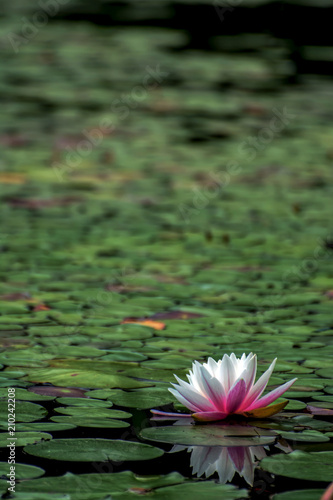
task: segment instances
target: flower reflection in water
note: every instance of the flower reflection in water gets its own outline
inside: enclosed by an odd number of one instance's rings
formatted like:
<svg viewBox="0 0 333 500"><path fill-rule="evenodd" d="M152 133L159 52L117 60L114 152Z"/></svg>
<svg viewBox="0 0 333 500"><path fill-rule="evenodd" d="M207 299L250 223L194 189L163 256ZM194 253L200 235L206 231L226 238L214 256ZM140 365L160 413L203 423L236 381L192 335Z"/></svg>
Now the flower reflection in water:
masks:
<svg viewBox="0 0 333 500"><path fill-rule="evenodd" d="M170 452L176 452L186 450L191 453L191 457L190 464L193 470L193 473L200 477L204 474L207 479L217 471L219 478L219 482L223 484L232 480L236 472L250 485L253 485L255 467L260 460L267 456L264 446L258 446L222 447L216 446L212 447L200 446L183 447L185 446L175 445Z"/></svg>
<svg viewBox="0 0 333 500"><path fill-rule="evenodd" d="M236 472L251 486L253 486L255 468L262 459L266 457L266 452L270 448L267 446L234 446L230 447L214 446L192 446L188 447L179 445L174 445L170 452L172 453L186 450L191 453L191 457L190 464L193 470L193 474L200 478L203 474L207 478L217 472L219 478L219 482L223 484L229 482L231 482ZM291 447L278 444L274 446L287 453L292 451Z"/></svg>

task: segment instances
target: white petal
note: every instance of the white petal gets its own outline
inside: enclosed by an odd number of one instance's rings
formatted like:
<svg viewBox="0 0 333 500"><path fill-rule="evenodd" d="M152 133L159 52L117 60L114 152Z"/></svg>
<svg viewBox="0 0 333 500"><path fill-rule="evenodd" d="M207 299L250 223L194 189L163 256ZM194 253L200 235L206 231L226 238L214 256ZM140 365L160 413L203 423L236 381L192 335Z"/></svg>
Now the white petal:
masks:
<svg viewBox="0 0 333 500"><path fill-rule="evenodd" d="M217 463L217 470L219 477L219 482L223 484L224 484L228 481L231 481L234 475L235 471L234 465L233 464L230 458L226 447L225 446L222 450L221 456Z"/></svg>
<svg viewBox="0 0 333 500"><path fill-rule="evenodd" d="M242 476L246 482L251 486L253 486L254 477L255 465L250 449L249 450L246 446L245 451L245 456L244 465L242 470L240 474L241 478Z"/></svg>
<svg viewBox="0 0 333 500"><path fill-rule="evenodd" d="M214 359L210 357L207 362L202 365L208 370L211 375L215 377L218 369L219 368L219 364Z"/></svg>
<svg viewBox="0 0 333 500"><path fill-rule="evenodd" d="M221 383L223 385L226 395L230 389L230 388L234 383L236 380L236 371L233 363L231 359L228 355L224 355L222 361L222 362L219 368L219 374L218 378Z"/></svg>
<svg viewBox="0 0 333 500"><path fill-rule="evenodd" d="M248 392L252 389L255 379L257 368L257 360L256 355L252 355L252 353L251 352L252 357L249 360L245 371L242 375L246 382L247 392Z"/></svg>
<svg viewBox="0 0 333 500"><path fill-rule="evenodd" d="M213 404L209 402L209 400L200 393L192 386L183 381L176 377L180 385L172 384L174 387L180 394L182 396L201 411L212 411L216 409Z"/></svg>
<svg viewBox="0 0 333 500"><path fill-rule="evenodd" d="M168 390L173 394L180 403L190 410L194 412L197 412L201 410L190 401L181 395L178 390L170 388Z"/></svg>

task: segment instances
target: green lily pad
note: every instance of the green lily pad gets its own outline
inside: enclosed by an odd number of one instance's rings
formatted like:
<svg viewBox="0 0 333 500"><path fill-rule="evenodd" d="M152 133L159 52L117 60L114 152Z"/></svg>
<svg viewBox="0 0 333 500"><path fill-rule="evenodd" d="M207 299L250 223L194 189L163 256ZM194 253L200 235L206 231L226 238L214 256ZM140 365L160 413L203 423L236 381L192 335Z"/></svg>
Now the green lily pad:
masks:
<svg viewBox="0 0 333 500"><path fill-rule="evenodd" d="M69 495L61 493L51 493L47 492L47 497L45 493L39 493L17 492L16 490L15 495L15 499L20 500L72 500L73 497ZM110 500L110 496L107 496L103 498L101 497L95 499L97 500ZM86 500L95 500L93 496L89 496L89 497L90 498L86 497Z"/></svg>
<svg viewBox="0 0 333 500"><path fill-rule="evenodd" d="M292 422L295 428L299 429L300 428L307 428L315 430L324 431L329 431L333 430L333 423L331 423L327 421L311 418L309 416L305 415L300 415L293 418L292 417Z"/></svg>
<svg viewBox="0 0 333 500"><path fill-rule="evenodd" d="M246 498L247 490L241 490L232 485L220 484L213 481L208 481L200 482L192 481L163 488L158 488L154 493L154 497L157 500L179 500L180 497L184 500L200 500L204 498L208 500L216 500L218 497L224 500L241 499ZM122 497L126 500L130 500L131 496L129 495Z"/></svg>
<svg viewBox="0 0 333 500"><path fill-rule="evenodd" d="M312 397L314 400L319 401L331 403L333 403L333 394L332 396L324 395L322 396Z"/></svg>
<svg viewBox="0 0 333 500"><path fill-rule="evenodd" d="M27 453L36 456L56 460L63 460L65 456L67 461L75 461L79 462L92 461L106 461L110 460L119 461L128 461L147 460L159 457L165 453L161 449L148 445L142 443L118 440L98 439L72 439L55 439L49 442L41 443L34 445L28 445L23 450Z"/></svg>
<svg viewBox="0 0 333 500"><path fill-rule="evenodd" d="M300 410L306 408L306 403L297 400L289 399L286 408L284 409L288 411L293 410ZM283 398L278 398L280 399L276 400L277 403L284 400L284 401L287 399Z"/></svg>
<svg viewBox="0 0 333 500"><path fill-rule="evenodd" d="M282 437L288 440L289 440L297 442L325 442L329 441L329 438L325 435L318 431L314 430L303 430L305 431L297 432L282 432L280 433Z"/></svg>
<svg viewBox="0 0 333 500"><path fill-rule="evenodd" d="M69 406L67 407L61 407L55 408L55 411L68 415L79 417L96 418L128 418L132 416L132 414L121 410L115 410L111 409L101 408L74 406Z"/></svg>
<svg viewBox="0 0 333 500"><path fill-rule="evenodd" d="M41 432L37 432L30 431L32 432L15 432L15 436L12 437L8 436L8 433L0 433L0 447L7 447L8 443L15 442L15 446L19 447L24 446L46 440L52 440L52 435L47 433ZM15 440L12 438L16 438Z"/></svg>
<svg viewBox="0 0 333 500"><path fill-rule="evenodd" d="M296 450L289 454L285 455L280 454L264 458L260 463L261 467L271 473L288 477L305 480L314 481L330 481L333 474L333 452L328 451L307 453L302 451Z"/></svg>
<svg viewBox="0 0 333 500"><path fill-rule="evenodd" d="M73 428L77 426L78 427L106 428L120 428L129 427L130 423L117 419L111 418L103 418L86 416L75 416L68 415L64 416L57 416L51 417L52 423L51 421L50 426L54 421L54 426L58 425L61 426L65 426L67 425Z"/></svg>
<svg viewBox="0 0 333 500"><path fill-rule="evenodd" d="M65 397L61 397L56 399L57 403L58 403L71 406L89 408L87 407L98 408L104 407L107 408L111 407L113 403L110 401L101 401L100 399L86 398Z"/></svg>
<svg viewBox="0 0 333 500"><path fill-rule="evenodd" d="M142 361L148 359L146 358L148 357L141 353L137 352L133 352L118 350L114 350L110 353L109 353L101 358L103 360L125 361Z"/></svg>
<svg viewBox="0 0 333 500"><path fill-rule="evenodd" d="M112 390L110 389L94 389L96 390L92 390L88 391L85 393L87 398L88 398L107 399L110 395L112 392ZM110 403L111 405L111 400Z"/></svg>
<svg viewBox="0 0 333 500"><path fill-rule="evenodd" d="M320 377L327 378L333 378L333 368L331 367L329 368L322 368L316 371L318 372L316 372Z"/></svg>
<svg viewBox="0 0 333 500"><path fill-rule="evenodd" d="M16 424L16 431L40 431L44 432L61 431L72 429L76 427L76 425L69 423L58 423L50 421L51 422L40 422L24 423L20 423Z"/></svg>
<svg viewBox="0 0 333 500"><path fill-rule="evenodd" d="M28 378L29 381L38 382L49 382L55 385L76 387L99 388L108 388L112 387L131 388L146 387L151 384L144 382L122 375L109 374L102 371L95 371L92 366L90 369L51 368L35 369L30 371Z"/></svg>
<svg viewBox="0 0 333 500"><path fill-rule="evenodd" d="M84 390L75 388L60 387L48 386L31 386L28 390L33 393L39 395L52 397L54 400L56 397L69 398L73 397L78 398L86 398Z"/></svg>
<svg viewBox="0 0 333 500"><path fill-rule="evenodd" d="M167 404L173 402L175 399L173 395L166 389L158 388L150 388L148 389L140 389L135 391L127 392L119 390L111 390L108 396L108 399L112 400L114 404L121 406L142 409L148 409L153 408Z"/></svg>
<svg viewBox="0 0 333 500"><path fill-rule="evenodd" d="M30 422L42 419L47 413L44 407L35 403L24 401L16 401L15 406L15 422ZM7 420L8 414L8 403L4 401L0 401L0 420Z"/></svg>
<svg viewBox="0 0 333 500"><path fill-rule="evenodd" d="M15 475L16 479L28 479L37 478L43 475L46 472L42 468L30 465L23 464L19 463L15 463ZM0 462L0 476L7 475L10 470L10 465L6 462Z"/></svg>
<svg viewBox="0 0 333 500"><path fill-rule="evenodd" d="M137 476L129 471L110 474L84 474L76 475L68 473L61 477L48 477L20 483L16 488L18 493L23 492L35 494L44 494L46 499L49 491L70 495L70 500L102 500L105 494L127 500L144 493L155 496L160 500L170 500L182 498L186 500L200 500L203 496L210 500L221 498L225 500L234 500L246 497L246 491L238 489L231 485L225 485L217 484L213 481L186 480L183 476L175 472L162 476Z"/></svg>
<svg viewBox="0 0 333 500"><path fill-rule="evenodd" d="M178 426L152 427L143 429L140 434L144 439L160 442L185 445L189 446L193 445L212 446L251 446L271 444L276 440L277 432L258 428L233 425L176 425Z"/></svg>
<svg viewBox="0 0 333 500"><path fill-rule="evenodd" d="M16 400L27 401L45 401L52 400L55 398L51 396L46 396L34 393L25 389L19 388L15 388L15 398ZM4 389L0 389L0 398L4 399L9 397L8 396L8 390Z"/></svg>

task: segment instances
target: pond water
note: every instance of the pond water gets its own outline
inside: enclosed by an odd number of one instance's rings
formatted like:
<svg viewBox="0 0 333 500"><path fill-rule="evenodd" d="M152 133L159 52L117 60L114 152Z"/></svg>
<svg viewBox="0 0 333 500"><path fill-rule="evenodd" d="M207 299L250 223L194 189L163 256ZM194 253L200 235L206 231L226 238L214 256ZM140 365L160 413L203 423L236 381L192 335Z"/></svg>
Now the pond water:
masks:
<svg viewBox="0 0 333 500"><path fill-rule="evenodd" d="M33 36L22 41L22 27L17 12L30 18L35 12L17 0L14 11L8 6L0 21L4 50L0 53L2 110L0 120L0 197L1 236L0 325L1 495L18 500L128 500L137 496L164 500L231 499L318 500L333 478L333 301L332 160L332 82L327 75L332 53L327 40L300 35L292 52L289 38L272 28L275 36L239 26L232 20L223 37L212 6L212 32L189 20L188 30L179 29L178 21L187 18L186 3L173 4L176 17L172 18L170 2L164 2L159 15L119 2L114 18L84 10L83 3L64 8ZM257 353L259 378L276 356L278 360L266 390L271 390L296 377L297 381L283 397L290 401L283 411L267 419L232 419L225 422L199 424L185 418L179 421L152 419L151 408L171 412L186 412L169 391L175 374L184 380L194 360L219 359L230 354ZM16 491L8 490L8 440L15 437ZM15 388L15 436L8 435L8 388Z"/></svg>

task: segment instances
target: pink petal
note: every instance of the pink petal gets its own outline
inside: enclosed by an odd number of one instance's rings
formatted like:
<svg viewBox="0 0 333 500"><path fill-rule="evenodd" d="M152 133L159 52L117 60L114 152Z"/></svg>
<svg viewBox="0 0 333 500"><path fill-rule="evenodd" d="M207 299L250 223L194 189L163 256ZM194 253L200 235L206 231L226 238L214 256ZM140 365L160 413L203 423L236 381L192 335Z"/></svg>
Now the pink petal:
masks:
<svg viewBox="0 0 333 500"><path fill-rule="evenodd" d="M246 384L244 380L245 379L239 379L241 380L237 381L231 389L227 397L227 405L226 407L229 414L232 413L236 412L236 411L240 406L243 401L246 394Z"/></svg>
<svg viewBox="0 0 333 500"><path fill-rule="evenodd" d="M296 378L295 378L270 392L266 395L260 399L258 399L248 407L247 406L246 411L250 411L259 408L268 406L270 404L278 398L290 388L293 383L298 379Z"/></svg>
<svg viewBox="0 0 333 500"><path fill-rule="evenodd" d="M274 369L277 358L275 358L268 369L258 380L253 386L250 390L245 398L241 408L239 409L243 410L247 409L251 404L259 398L265 389L271 375Z"/></svg>
<svg viewBox="0 0 333 500"><path fill-rule="evenodd" d="M233 447L228 447L228 452L229 456L234 464L237 471L237 472L241 473L242 470L244 466L245 454L245 447L237 446Z"/></svg>
<svg viewBox="0 0 333 500"><path fill-rule="evenodd" d="M202 421L216 421L225 419L228 415L225 413L214 411L216 412L213 411L209 412L201 412L195 413L191 415L195 420Z"/></svg>
<svg viewBox="0 0 333 500"><path fill-rule="evenodd" d="M165 412L158 410L151 409L150 411L155 415L163 417L167 417L172 419L177 418L175 419L182 418L191 418L192 415L191 414L173 413Z"/></svg>
<svg viewBox="0 0 333 500"><path fill-rule="evenodd" d="M201 380L206 397L210 400L217 410L220 411L225 412L226 408L225 409L226 395L224 389L222 385L216 378L211 376L207 369L202 366L201 375Z"/></svg>

